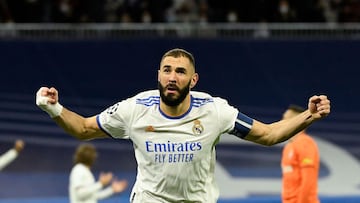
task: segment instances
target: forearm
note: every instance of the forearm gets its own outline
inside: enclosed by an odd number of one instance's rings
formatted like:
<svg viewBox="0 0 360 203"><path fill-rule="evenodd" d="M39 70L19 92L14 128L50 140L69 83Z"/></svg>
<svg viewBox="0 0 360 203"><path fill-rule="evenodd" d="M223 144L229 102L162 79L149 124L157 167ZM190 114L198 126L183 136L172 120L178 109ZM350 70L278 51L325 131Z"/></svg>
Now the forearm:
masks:
<svg viewBox="0 0 360 203"><path fill-rule="evenodd" d="M258 121L254 121L253 126L251 130L245 139L264 145L270 146L284 141L290 138L310 125L314 120L311 113L308 111L304 111L304 112L292 118L272 123L267 125Z"/></svg>
<svg viewBox="0 0 360 203"><path fill-rule="evenodd" d="M79 187L81 188L76 189L76 194L77 198L83 200L88 198L92 194L96 193L102 189L103 187L101 183L99 182L97 182L91 185L85 186Z"/></svg>
<svg viewBox="0 0 360 203"><path fill-rule="evenodd" d="M100 191L96 194L98 200L104 199L109 197L114 194L114 192L111 186L108 186L108 187Z"/></svg>
<svg viewBox="0 0 360 203"><path fill-rule="evenodd" d="M95 123L96 125L96 121L92 122L89 122L89 120L96 120L95 116L90 118L85 118L82 116L65 108L64 108L59 116L53 118L56 123L68 133L78 139L83 140L88 140L96 137L98 131L94 125L90 125L90 123Z"/></svg>
<svg viewBox="0 0 360 203"><path fill-rule="evenodd" d="M15 149L11 149L1 156L0 157L0 170L2 170L4 168L10 163L14 160L15 160L18 155L18 153Z"/></svg>
<svg viewBox="0 0 360 203"><path fill-rule="evenodd" d="M292 118L284 120L271 124L271 129L272 129L268 136L272 143L275 144L282 142L287 140L301 131L308 127L314 120L311 113L308 111L304 111L304 112Z"/></svg>
<svg viewBox="0 0 360 203"><path fill-rule="evenodd" d="M291 118L269 124L268 125L255 120L254 121L250 131L245 138L247 140L268 146L276 144L284 141L290 138L299 132L303 130L315 121L323 118L327 116L330 112L330 102L325 95L313 95L309 100L308 106L308 110L307 110L296 116Z"/></svg>

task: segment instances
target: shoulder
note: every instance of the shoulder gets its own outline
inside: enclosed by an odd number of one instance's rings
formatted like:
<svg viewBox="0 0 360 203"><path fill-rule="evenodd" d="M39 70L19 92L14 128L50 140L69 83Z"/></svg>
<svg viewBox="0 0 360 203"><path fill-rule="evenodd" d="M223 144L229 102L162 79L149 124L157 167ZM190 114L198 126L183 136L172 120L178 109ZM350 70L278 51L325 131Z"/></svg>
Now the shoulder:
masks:
<svg viewBox="0 0 360 203"><path fill-rule="evenodd" d="M308 146L316 145L315 139L311 137L311 136L305 133L302 133L301 135L297 137L296 141L298 144L299 145L307 146L306 148L310 147Z"/></svg>
<svg viewBox="0 0 360 203"><path fill-rule="evenodd" d="M70 175L71 179L76 179L80 177L84 177L83 176L88 174L89 173L89 169L84 165L79 163L77 164L75 164L72 169Z"/></svg>
<svg viewBox="0 0 360 203"><path fill-rule="evenodd" d="M142 100L154 98L158 98L160 97L159 92L158 90L148 90L146 91L145 91L138 93L135 95L129 98L129 99L138 100Z"/></svg>
<svg viewBox="0 0 360 203"><path fill-rule="evenodd" d="M119 105L124 105L141 104L145 104L145 105L149 103L158 103L160 97L159 94L158 90L148 90L136 94L123 100L119 101L115 104L113 105L116 106L111 108L116 108L116 110Z"/></svg>
<svg viewBox="0 0 360 203"><path fill-rule="evenodd" d="M307 141L314 141L314 138L313 138L308 134L304 132L302 133L301 134L299 137L300 139L301 140L306 142Z"/></svg>
<svg viewBox="0 0 360 203"><path fill-rule="evenodd" d="M190 93L192 97L203 98L211 98L213 97L209 94L205 92L195 91L190 91Z"/></svg>
<svg viewBox="0 0 360 203"><path fill-rule="evenodd" d="M143 91L139 93L134 96L136 98L141 98L155 96L159 96L159 90L152 89L154 90L149 90Z"/></svg>
<svg viewBox="0 0 360 203"><path fill-rule="evenodd" d="M191 91L191 93L192 103L194 107L208 107L206 108L212 107L219 110L224 113L225 111L228 112L232 111L235 108L229 104L227 100L220 97L213 96L207 93L201 92Z"/></svg>
<svg viewBox="0 0 360 203"><path fill-rule="evenodd" d="M84 164L78 163L77 165L76 163L72 169L72 171L83 171L81 172L85 171L88 171L88 169Z"/></svg>
<svg viewBox="0 0 360 203"><path fill-rule="evenodd" d="M204 104L213 103L214 101L212 96L208 94L203 92L191 91L190 93L192 102L195 107L203 106Z"/></svg>
<svg viewBox="0 0 360 203"><path fill-rule="evenodd" d="M215 96L213 96L208 93L197 91L191 91L190 93L192 97L193 100L204 101L206 101L218 103L227 103L227 100L223 98Z"/></svg>
<svg viewBox="0 0 360 203"><path fill-rule="evenodd" d="M136 104L141 104L146 106L150 106L155 104L159 104L160 98L159 91L157 90L147 90L149 91L144 91L140 93L139 93L133 97L132 96L132 100L134 100Z"/></svg>

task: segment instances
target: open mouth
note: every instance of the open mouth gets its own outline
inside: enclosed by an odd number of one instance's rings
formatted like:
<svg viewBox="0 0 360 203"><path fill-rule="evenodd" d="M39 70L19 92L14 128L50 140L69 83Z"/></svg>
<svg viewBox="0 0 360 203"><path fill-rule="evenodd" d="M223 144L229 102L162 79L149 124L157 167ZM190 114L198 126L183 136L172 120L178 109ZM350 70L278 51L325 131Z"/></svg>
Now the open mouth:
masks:
<svg viewBox="0 0 360 203"><path fill-rule="evenodd" d="M168 87L167 85L167 91L170 93L174 93L178 91L178 88L177 87L173 85L169 85Z"/></svg>

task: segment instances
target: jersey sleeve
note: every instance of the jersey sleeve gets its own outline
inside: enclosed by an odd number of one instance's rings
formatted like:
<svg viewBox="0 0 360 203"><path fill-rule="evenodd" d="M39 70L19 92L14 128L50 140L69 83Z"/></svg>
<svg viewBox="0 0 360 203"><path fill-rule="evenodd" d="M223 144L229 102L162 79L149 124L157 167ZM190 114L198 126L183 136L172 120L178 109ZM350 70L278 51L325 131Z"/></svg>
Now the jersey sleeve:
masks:
<svg viewBox="0 0 360 203"><path fill-rule="evenodd" d="M240 112L238 112L235 122L235 124L233 128L229 133L234 135L238 137L243 139L250 131L252 127L253 123L253 119L250 117Z"/></svg>
<svg viewBox="0 0 360 203"><path fill-rule="evenodd" d="M219 114L219 123L223 130L222 133L229 133L241 138L244 138L248 133L251 129L253 123L253 119L240 112L239 111L238 109L228 104L229 103L225 100L220 98L215 98L214 100L217 106L217 107Z"/></svg>
<svg viewBox="0 0 360 203"><path fill-rule="evenodd" d="M0 170L2 170L4 168L13 161L15 160L18 155L18 152L14 149L10 149L9 151L0 156Z"/></svg>
<svg viewBox="0 0 360 203"><path fill-rule="evenodd" d="M127 134L127 127L131 121L132 120L132 116L131 114L133 107L132 103L134 99L131 98L124 100L117 103L109 107L98 115L97 116L97 122L99 126L105 133L114 138L121 138L128 139L129 137Z"/></svg>

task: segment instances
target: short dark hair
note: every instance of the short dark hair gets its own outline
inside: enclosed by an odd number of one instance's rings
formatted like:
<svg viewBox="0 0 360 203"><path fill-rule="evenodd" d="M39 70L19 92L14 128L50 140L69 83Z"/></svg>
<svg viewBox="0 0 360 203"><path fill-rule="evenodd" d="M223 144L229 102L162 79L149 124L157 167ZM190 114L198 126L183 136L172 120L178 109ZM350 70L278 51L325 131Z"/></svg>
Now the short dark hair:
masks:
<svg viewBox="0 0 360 203"><path fill-rule="evenodd" d="M166 57L170 56L173 57L177 58L180 57L184 57L188 58L191 64L192 64L195 70L195 60L193 55L189 52L183 49L179 48L175 48L173 49L172 49L168 51L162 56L161 61Z"/></svg>
<svg viewBox="0 0 360 203"><path fill-rule="evenodd" d="M298 113L301 113L306 110L301 106L294 104L290 104L288 107L288 109Z"/></svg>

